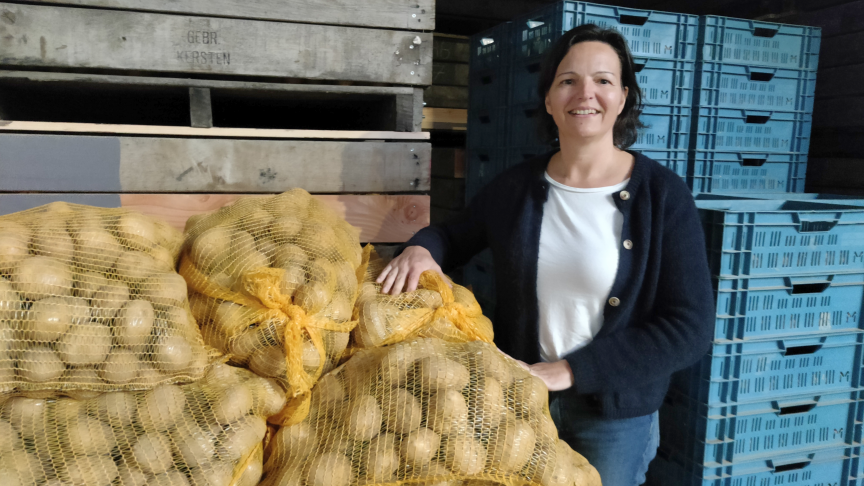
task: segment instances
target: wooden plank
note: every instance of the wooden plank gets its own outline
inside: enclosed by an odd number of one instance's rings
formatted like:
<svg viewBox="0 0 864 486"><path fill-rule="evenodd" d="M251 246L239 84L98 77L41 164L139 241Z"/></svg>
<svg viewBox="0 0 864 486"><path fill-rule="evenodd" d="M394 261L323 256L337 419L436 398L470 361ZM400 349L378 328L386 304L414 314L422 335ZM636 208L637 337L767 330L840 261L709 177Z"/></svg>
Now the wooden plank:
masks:
<svg viewBox="0 0 864 486"><path fill-rule="evenodd" d="M469 90L467 87L449 86L438 86L434 85L427 88L424 93L424 102L427 107L446 108L455 108L468 109Z"/></svg>
<svg viewBox="0 0 864 486"><path fill-rule="evenodd" d="M203 88L189 87L190 116L190 123L192 127L209 128L213 127L213 121L211 100L209 88Z"/></svg>
<svg viewBox="0 0 864 486"><path fill-rule="evenodd" d="M860 158L812 158L808 161L807 174L807 184L822 187L847 188L858 188L864 190L864 159Z"/></svg>
<svg viewBox="0 0 864 486"><path fill-rule="evenodd" d="M467 87L469 84L469 64L446 62L436 62L432 66L432 76L430 84L436 85L455 86L463 86Z"/></svg>
<svg viewBox="0 0 864 486"><path fill-rule="evenodd" d="M350 224L361 229L361 241L393 243L406 241L418 231L429 224L429 197L420 195L404 196L369 195L316 195L315 197L328 205ZM232 203L242 197L251 197L243 194L117 194L96 195L52 193L48 194L0 194L0 215L40 205L53 201L87 202L106 207L115 207L118 200L121 207L138 211L163 220L182 231L187 219L194 215L212 211Z"/></svg>
<svg viewBox="0 0 864 486"><path fill-rule="evenodd" d="M313 193L407 192L428 191L430 187L431 149L429 142L350 142L340 141L207 139L10 134L0 134L0 192L182 192L271 193L299 187Z"/></svg>
<svg viewBox="0 0 864 486"><path fill-rule="evenodd" d="M823 39L821 43L819 65L820 69L839 66L864 63L864 31L851 34L843 35Z"/></svg>
<svg viewBox="0 0 864 486"><path fill-rule="evenodd" d="M465 148L434 147L431 152L431 172L433 177L439 177L465 179Z"/></svg>
<svg viewBox="0 0 864 486"><path fill-rule="evenodd" d="M398 0L341 0L337 2L330 0L305 0L301 2L286 2L281 0L73 0L30 0L34 3L94 7L208 16L342 25L430 31L435 29L435 0L413 0L409 2Z"/></svg>
<svg viewBox="0 0 864 486"><path fill-rule="evenodd" d="M864 79L864 63L860 64L831 68L826 68L818 70L818 75L816 87L816 102L817 106L822 104L821 99L845 96L853 96L864 95L864 84L860 83L860 79Z"/></svg>
<svg viewBox="0 0 864 486"><path fill-rule="evenodd" d="M465 180L461 179L439 178L433 177L430 194L432 206L455 210L465 207Z"/></svg>
<svg viewBox="0 0 864 486"><path fill-rule="evenodd" d="M470 53L469 38L465 36L459 36L435 33L433 40L433 62L444 61L450 62L469 63L470 57Z"/></svg>
<svg viewBox="0 0 864 486"><path fill-rule="evenodd" d="M198 137L293 139L346 139L369 140L429 140L429 134L422 132L349 131L341 130L292 130L270 129L220 128L204 128L169 126L129 125L116 125L106 124L0 121L0 132L86 133L95 134L158 135Z"/></svg>
<svg viewBox="0 0 864 486"><path fill-rule="evenodd" d="M429 108L423 108L423 124L422 126L424 130L467 130L467 110L463 109Z"/></svg>
<svg viewBox="0 0 864 486"><path fill-rule="evenodd" d="M5 21L0 23L0 45L3 51L2 65L42 68L136 70L158 72L290 77L419 85L431 85L432 34L417 32L187 16L108 10L0 3L0 10Z"/></svg>
<svg viewBox="0 0 864 486"><path fill-rule="evenodd" d="M822 99L814 106L813 119L814 126L822 128L853 127L864 127L864 99L864 95L848 96L838 98Z"/></svg>

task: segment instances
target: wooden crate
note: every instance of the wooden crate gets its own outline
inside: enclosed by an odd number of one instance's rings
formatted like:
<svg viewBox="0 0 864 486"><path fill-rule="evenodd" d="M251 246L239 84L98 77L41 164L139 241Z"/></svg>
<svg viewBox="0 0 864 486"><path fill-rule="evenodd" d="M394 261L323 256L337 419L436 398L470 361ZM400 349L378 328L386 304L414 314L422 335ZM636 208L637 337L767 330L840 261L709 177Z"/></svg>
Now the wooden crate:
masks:
<svg viewBox="0 0 864 486"><path fill-rule="evenodd" d="M393 131L417 132L421 130L423 97L423 89L408 87L379 87L225 81L152 77L12 71L0 71L0 119L12 121L37 121L144 125L212 127Z"/></svg>
<svg viewBox="0 0 864 486"><path fill-rule="evenodd" d="M160 73L187 73L211 76L220 75L285 77L326 80L341 80L410 85L429 85L432 81L432 34L419 32L183 15L61 6L0 3L0 43L3 53L0 57L0 66L33 68L98 69Z"/></svg>
<svg viewBox="0 0 864 486"><path fill-rule="evenodd" d="M299 22L412 30L435 30L435 0L341 0L337 2L330 0L305 0L301 2L290 2L281 0L73 0L31 0L31 3L49 4L168 13L278 21Z"/></svg>
<svg viewBox="0 0 864 486"><path fill-rule="evenodd" d="M427 88L424 92L424 105L428 107L466 109L468 108L469 90L467 87L453 86L438 86L434 85Z"/></svg>
<svg viewBox="0 0 864 486"><path fill-rule="evenodd" d="M465 148L433 147L431 155L431 172L433 177L465 179Z"/></svg>
<svg viewBox="0 0 864 486"><path fill-rule="evenodd" d="M422 126L423 130L448 130L463 131L467 130L467 109L423 108L423 115Z"/></svg>

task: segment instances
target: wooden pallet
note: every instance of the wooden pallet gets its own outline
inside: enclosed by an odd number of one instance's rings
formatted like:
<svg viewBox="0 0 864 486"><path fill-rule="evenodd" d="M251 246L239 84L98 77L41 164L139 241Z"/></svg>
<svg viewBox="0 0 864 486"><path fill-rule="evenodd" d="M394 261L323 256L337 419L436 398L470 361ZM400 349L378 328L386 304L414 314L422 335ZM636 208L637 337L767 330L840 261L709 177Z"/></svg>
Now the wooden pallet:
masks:
<svg viewBox="0 0 864 486"><path fill-rule="evenodd" d="M413 0L409 2L396 0L341 0L337 2L330 0L305 0L301 2L287 2L282 0L74 0L31 0L31 3L52 4L193 15L278 21L299 22L412 30L435 30L435 0Z"/></svg>
<svg viewBox="0 0 864 486"><path fill-rule="evenodd" d="M465 179L465 148L437 147L433 147L431 155L431 172L433 177L438 177L458 179Z"/></svg>
<svg viewBox="0 0 864 486"><path fill-rule="evenodd" d="M423 90L410 87L384 87L224 81L152 77L10 71L0 71L0 120L147 125L175 125L208 128L212 126L269 129L310 129L419 132L422 120Z"/></svg>
<svg viewBox="0 0 864 486"><path fill-rule="evenodd" d="M423 130L451 130L462 131L467 130L467 109L424 108L422 126Z"/></svg>
<svg viewBox="0 0 864 486"><path fill-rule="evenodd" d="M432 34L405 30L392 30L184 15L46 5L0 3L0 41L3 47L0 66L47 69L138 71L154 73L190 73L212 75L286 77L327 80L341 80L410 85L431 85Z"/></svg>

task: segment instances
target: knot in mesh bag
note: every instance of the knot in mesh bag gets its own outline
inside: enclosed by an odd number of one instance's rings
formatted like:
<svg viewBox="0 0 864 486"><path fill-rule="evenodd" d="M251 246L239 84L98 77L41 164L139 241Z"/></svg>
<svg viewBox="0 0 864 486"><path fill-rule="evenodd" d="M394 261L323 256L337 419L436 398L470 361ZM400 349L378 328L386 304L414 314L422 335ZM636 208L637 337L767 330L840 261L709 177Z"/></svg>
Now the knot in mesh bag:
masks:
<svg viewBox="0 0 864 486"><path fill-rule="evenodd" d="M108 391L148 389L159 384L195 380L203 376L208 360L215 351L206 347L189 309L186 282L174 271L183 236L165 223L128 210L100 208L62 203L52 204L0 217L0 392L21 394L33 397L63 395L84 398Z"/></svg>
<svg viewBox="0 0 864 486"><path fill-rule="evenodd" d="M548 392L544 384L486 342L449 343L436 338L423 338L358 352L341 366L321 378L313 389L309 414L299 423L278 429L266 450L263 486L338 486L420 484L425 486L475 484L482 485L601 486L597 471L560 439L548 411Z"/></svg>
<svg viewBox="0 0 864 486"><path fill-rule="evenodd" d="M351 316L359 285L358 268L363 275L370 248L365 255L359 244L359 232L306 192L297 189L276 196L245 198L212 214L189 221L179 272L190 286L192 311L200 325L206 342L227 354L232 363L245 366L261 376L276 378L286 389L290 400L285 410L270 419L277 424L301 420L308 409L309 391L321 374L333 368L347 346L350 332L356 325Z"/></svg>
<svg viewBox="0 0 864 486"><path fill-rule="evenodd" d="M366 271L355 310L358 324L353 333L355 347L366 348L389 345L417 337L435 337L452 342L463 342L479 340L492 343L493 333L491 321L482 314L482 310L471 292L463 287L446 281L437 271L427 271L420 275L418 290L394 296L381 293L381 285L375 282L386 264L373 253Z"/></svg>

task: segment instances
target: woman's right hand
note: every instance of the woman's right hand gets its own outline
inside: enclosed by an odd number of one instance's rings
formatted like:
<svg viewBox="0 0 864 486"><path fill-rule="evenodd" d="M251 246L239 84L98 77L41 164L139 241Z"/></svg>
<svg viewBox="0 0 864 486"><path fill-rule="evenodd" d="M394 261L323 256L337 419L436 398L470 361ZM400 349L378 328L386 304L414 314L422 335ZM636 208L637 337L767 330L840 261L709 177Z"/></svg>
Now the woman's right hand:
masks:
<svg viewBox="0 0 864 486"><path fill-rule="evenodd" d="M424 271L435 270L444 277L441 267L435 261L428 250L420 246L409 246L400 255L395 258L385 267L376 281L382 285L382 293L394 295L398 295L404 291L409 292L416 290L420 276Z"/></svg>

